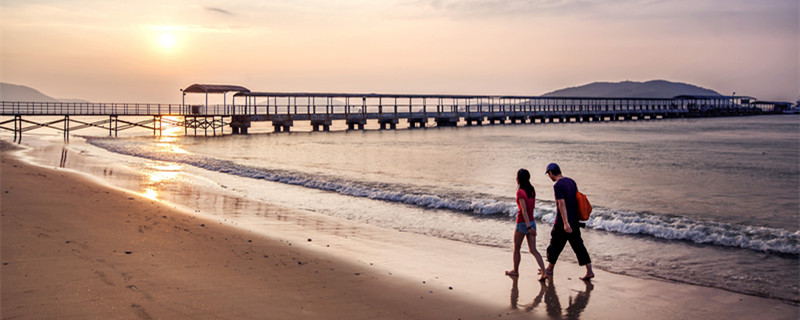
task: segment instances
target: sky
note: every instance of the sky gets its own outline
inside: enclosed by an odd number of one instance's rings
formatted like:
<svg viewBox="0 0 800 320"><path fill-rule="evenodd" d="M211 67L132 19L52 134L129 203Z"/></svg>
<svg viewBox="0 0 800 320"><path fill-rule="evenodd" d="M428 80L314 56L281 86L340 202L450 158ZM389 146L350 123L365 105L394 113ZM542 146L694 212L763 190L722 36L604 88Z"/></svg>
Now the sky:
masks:
<svg viewBox="0 0 800 320"><path fill-rule="evenodd" d="M798 0L507 0L305 0L283 1L218 0L198 1L146 0L126 1L56 0L0 0L0 82L29 86L55 98L76 98L99 102L133 102L180 103L180 89L195 83L242 85L253 91L515 95L539 95L558 89L595 82L644 81L659 79L693 84L725 94L747 95L763 100L794 101L800 99L800 5Z"/></svg>

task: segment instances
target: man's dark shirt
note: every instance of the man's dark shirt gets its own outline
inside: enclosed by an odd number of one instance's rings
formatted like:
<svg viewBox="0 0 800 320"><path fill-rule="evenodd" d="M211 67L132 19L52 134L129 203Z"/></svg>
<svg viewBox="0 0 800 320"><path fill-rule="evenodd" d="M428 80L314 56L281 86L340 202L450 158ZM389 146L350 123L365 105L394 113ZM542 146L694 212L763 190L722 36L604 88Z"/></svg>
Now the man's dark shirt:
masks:
<svg viewBox="0 0 800 320"><path fill-rule="evenodd" d="M576 193L578 190L576 183L571 178L563 177L554 184L554 192L556 200L557 215L555 221L554 228L564 229L561 215L558 208L557 200L564 199L567 212L568 220L572 229L576 229L579 225L577 210L577 204Z"/></svg>

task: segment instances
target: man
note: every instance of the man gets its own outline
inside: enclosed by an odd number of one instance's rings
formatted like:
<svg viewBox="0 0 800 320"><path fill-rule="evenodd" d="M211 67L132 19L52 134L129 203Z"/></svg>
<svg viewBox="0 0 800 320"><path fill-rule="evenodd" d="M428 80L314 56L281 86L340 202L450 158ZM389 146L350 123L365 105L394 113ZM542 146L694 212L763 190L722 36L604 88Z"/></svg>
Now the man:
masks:
<svg viewBox="0 0 800 320"><path fill-rule="evenodd" d="M546 173L554 183L554 192L556 200L557 214L555 222L551 232L551 238L550 243L547 249L547 256L548 266L546 269L548 276L552 275L554 266L559 256L568 241L578 260L580 266L586 266L586 274L580 279L585 280L589 280L593 278L594 274L592 270L591 261L580 234L580 223L578 219L578 206L576 196L578 189L576 183L572 179L562 176L560 167L555 163L550 163L547 167Z"/></svg>

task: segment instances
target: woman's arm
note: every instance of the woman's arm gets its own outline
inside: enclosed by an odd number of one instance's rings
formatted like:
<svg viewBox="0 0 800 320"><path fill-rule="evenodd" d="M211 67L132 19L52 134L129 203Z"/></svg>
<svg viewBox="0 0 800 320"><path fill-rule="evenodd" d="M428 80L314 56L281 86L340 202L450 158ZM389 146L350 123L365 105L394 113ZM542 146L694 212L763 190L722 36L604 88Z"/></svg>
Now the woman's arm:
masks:
<svg viewBox="0 0 800 320"><path fill-rule="evenodd" d="M527 205L525 199L522 198L518 198L517 201L526 224L527 229L531 229L531 222L528 216L527 211ZM536 232L534 228L533 230L531 230L533 235L536 236Z"/></svg>

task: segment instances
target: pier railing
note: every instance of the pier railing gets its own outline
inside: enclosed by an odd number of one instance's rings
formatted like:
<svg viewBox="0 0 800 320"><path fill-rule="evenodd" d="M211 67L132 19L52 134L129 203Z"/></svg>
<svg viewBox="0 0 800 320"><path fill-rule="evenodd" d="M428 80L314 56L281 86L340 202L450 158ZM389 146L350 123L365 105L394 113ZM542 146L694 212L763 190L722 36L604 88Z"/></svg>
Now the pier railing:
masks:
<svg viewBox="0 0 800 320"><path fill-rule="evenodd" d="M724 116L759 114L766 111L758 108L755 98L743 96L679 96L672 98L618 98L454 95L315 93L241 92L234 94L230 104L216 105L129 103L49 102L24 102L0 101L0 115L14 118L0 121L0 129L14 131L16 137L27 131L45 127L65 131L65 138L71 130L93 127L105 129L112 135L123 129L141 127L160 134L165 124L183 126L187 134L189 129L217 132L229 124L234 133L246 133L252 121L271 121L276 131L287 130L297 121L309 121L315 131L321 127L327 131L334 120L345 120L349 128L363 129L368 120L377 120L381 128L389 127L394 129L401 119L405 119L411 127L424 126L432 117L438 126L454 126L465 121L467 125L510 121L526 123L605 121L683 117ZM33 121L22 116L56 116L63 120ZM128 119L122 117L146 117ZM4 126L13 123L13 128Z"/></svg>
<svg viewBox="0 0 800 320"><path fill-rule="evenodd" d="M191 107L177 104L122 103L55 102L28 102L0 101L0 115L49 115L53 116L76 115L98 115L103 116L114 115L147 116L159 115L163 116L170 115L183 115L191 112Z"/></svg>
<svg viewBox="0 0 800 320"><path fill-rule="evenodd" d="M673 98L669 99L647 98L560 98L538 97L445 96L355 94L266 93L236 94L244 99L245 103L222 105L197 105L138 103L39 102L0 101L0 115L58 115L177 116L201 115L218 116L249 115L293 115L328 114L337 119L359 114L372 116L389 115L422 115L455 114L466 116L473 114L497 115L534 114L550 115L565 114L617 114L662 112L679 113L704 112L718 110L750 110L756 106L743 97L720 97L700 99Z"/></svg>
<svg viewBox="0 0 800 320"><path fill-rule="evenodd" d="M401 115L454 113L463 116L471 114L503 115L514 114L581 114L603 112L611 113L660 111L665 112L689 112L687 104L681 104L672 99L642 98L555 98L533 97L504 97L436 96L410 95L406 96L367 94L359 95L266 93L248 93L235 95L245 99L245 103L229 106L225 113L255 115L289 114L293 115L314 114L331 114L346 117L355 114L371 115L396 114Z"/></svg>

